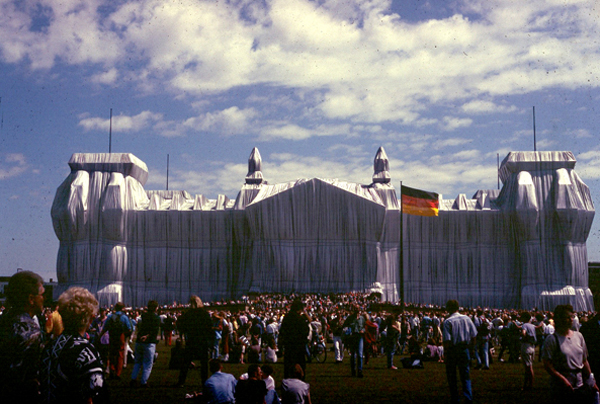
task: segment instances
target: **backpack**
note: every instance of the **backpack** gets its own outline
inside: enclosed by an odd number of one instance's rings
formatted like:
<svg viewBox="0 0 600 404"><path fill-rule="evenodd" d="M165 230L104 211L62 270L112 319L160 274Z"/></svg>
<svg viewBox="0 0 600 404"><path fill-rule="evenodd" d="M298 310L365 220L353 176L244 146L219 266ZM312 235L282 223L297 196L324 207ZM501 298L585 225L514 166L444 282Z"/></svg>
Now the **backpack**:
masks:
<svg viewBox="0 0 600 404"><path fill-rule="evenodd" d="M110 336L116 337L122 334L126 335L130 334L128 327L125 325L121 319L122 315L117 315L117 313L113 313L108 320L108 331Z"/></svg>
<svg viewBox="0 0 600 404"><path fill-rule="evenodd" d="M485 337L489 335L490 334L489 323L488 324L487 320L481 320L480 324L477 329L478 335L478 336L483 337Z"/></svg>

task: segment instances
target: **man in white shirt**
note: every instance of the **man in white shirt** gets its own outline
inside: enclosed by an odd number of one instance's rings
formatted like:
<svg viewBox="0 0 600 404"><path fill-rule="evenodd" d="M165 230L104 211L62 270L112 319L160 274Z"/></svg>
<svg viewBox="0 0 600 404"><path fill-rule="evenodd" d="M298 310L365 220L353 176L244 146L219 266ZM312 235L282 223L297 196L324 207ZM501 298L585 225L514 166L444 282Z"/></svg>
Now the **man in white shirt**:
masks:
<svg viewBox="0 0 600 404"><path fill-rule="evenodd" d="M469 317L458 313L459 305L456 300L449 300L446 305L446 309L450 314L448 318L444 321L442 330L446 370L451 396L451 402L454 404L459 404L459 398L457 384L457 367L461 378L463 393L466 403L471 404L473 400L470 375L470 348L474 345L477 331L475 326Z"/></svg>

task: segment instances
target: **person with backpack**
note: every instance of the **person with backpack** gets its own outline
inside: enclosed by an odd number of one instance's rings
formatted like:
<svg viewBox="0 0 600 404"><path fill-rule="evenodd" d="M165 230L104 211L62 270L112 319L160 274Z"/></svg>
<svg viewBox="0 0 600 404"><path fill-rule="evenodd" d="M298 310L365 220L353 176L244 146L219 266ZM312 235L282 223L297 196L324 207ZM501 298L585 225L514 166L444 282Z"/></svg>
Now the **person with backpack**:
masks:
<svg viewBox="0 0 600 404"><path fill-rule="evenodd" d="M133 332L133 327L129 318L123 311L125 305L121 302L117 302L114 307L114 311L107 319L100 335L101 338L107 331L109 335L109 366L110 374L109 379L115 379L120 380L124 362L124 351L126 340Z"/></svg>

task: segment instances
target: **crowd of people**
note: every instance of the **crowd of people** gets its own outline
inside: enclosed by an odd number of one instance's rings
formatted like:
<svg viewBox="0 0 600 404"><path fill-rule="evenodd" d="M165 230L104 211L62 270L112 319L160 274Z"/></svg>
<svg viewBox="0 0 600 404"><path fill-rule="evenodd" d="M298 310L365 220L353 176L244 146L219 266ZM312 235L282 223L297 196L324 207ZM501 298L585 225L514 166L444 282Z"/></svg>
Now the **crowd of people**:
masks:
<svg viewBox="0 0 600 404"><path fill-rule="evenodd" d="M470 369L490 370L494 356L498 362L523 363L523 391L532 390L534 379L534 360L541 361L550 379L554 397L559 402L598 403L599 397L594 375L600 373L600 316L590 312L576 313L570 305L558 305L553 312L507 310L483 308L461 308L457 300L449 300L445 306L383 304L377 295L364 293L316 294L264 294L232 301L206 302L193 295L187 304L163 306L152 300L143 308L127 308L120 302L109 308L99 308L95 297L84 288L73 287L61 294L53 308L45 307L43 279L33 272L23 271L12 276L6 289L7 303L0 317L0 389L5 397L17 397L21 403L100 403L109 401L108 379L119 380L128 360L134 362L129 384L133 388L148 388L159 340L172 347L169 367L180 371L172 387L179 388L185 385L190 367L199 367L203 390L189 397L210 403L310 403L310 387L305 381L306 363L311 360L310 343L321 338L331 342L335 363L340 364L349 354L350 376L362 378L369 360L376 355L385 355L388 370L398 371L394 358L402 355L401 367L422 367L427 360L445 363L451 402L459 403L459 376L465 403L473 402ZM248 373L238 378L223 371L223 363L248 363ZM273 367L283 357L284 376L277 390L272 375Z"/></svg>

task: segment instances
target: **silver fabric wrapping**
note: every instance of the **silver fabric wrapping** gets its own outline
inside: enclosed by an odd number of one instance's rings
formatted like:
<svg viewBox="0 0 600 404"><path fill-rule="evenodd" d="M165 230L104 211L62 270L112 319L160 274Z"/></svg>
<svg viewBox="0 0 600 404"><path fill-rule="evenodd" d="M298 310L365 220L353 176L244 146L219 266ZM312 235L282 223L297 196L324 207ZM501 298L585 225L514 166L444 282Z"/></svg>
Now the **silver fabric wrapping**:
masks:
<svg viewBox="0 0 600 404"><path fill-rule="evenodd" d="M72 172L57 190L52 209L53 226L60 241L57 263L59 291L71 285L83 286L95 293L103 306L121 300L140 307L153 298L162 303L185 302L192 293L208 300L235 298L250 292L317 292L380 291L384 300L397 301L400 296L400 204L392 183L359 184L335 180L312 178L277 184L244 184L235 201L221 194L215 200L181 191L147 191L142 187L147 177L145 164L129 154L117 158L102 154L75 154L71 160ZM574 158L570 152L510 153L501 169L504 185L501 191L479 191L470 199L463 194L452 200L440 199L439 217L403 216L404 288L406 302L443 304L452 297L467 306L510 307L553 309L557 303L571 303L579 310L593 309L593 300L587 284L587 255L586 242L595 212L589 190L574 171Z"/></svg>

